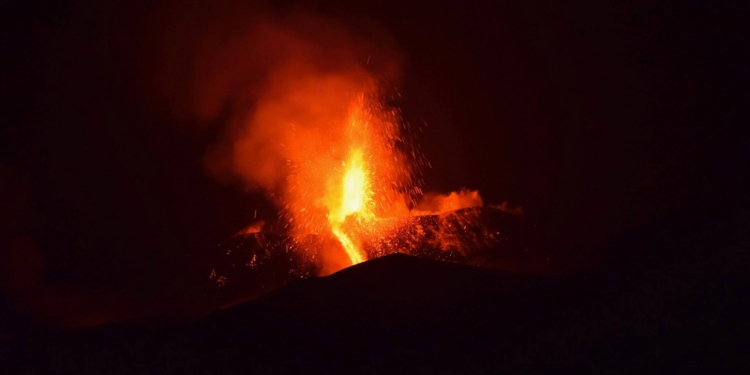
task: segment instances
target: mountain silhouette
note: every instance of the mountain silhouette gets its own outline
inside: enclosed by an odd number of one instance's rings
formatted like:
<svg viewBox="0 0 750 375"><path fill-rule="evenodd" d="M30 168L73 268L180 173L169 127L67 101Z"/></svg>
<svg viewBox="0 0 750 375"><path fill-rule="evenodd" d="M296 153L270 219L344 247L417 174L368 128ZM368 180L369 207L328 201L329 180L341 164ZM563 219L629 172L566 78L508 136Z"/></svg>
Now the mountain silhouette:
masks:
<svg viewBox="0 0 750 375"><path fill-rule="evenodd" d="M101 374L151 373L481 373L514 372L557 373L561 371L618 373L679 371L737 373L742 367L740 341L748 332L743 290L749 285L737 240L742 227L702 212L691 217L678 216L636 229L611 244L597 268L568 274L544 275L511 272L393 254L352 266L329 276L298 279L259 298L201 317L180 321L153 321L129 322L77 331L46 331L4 341L2 349L9 359L8 373L58 373Z"/></svg>

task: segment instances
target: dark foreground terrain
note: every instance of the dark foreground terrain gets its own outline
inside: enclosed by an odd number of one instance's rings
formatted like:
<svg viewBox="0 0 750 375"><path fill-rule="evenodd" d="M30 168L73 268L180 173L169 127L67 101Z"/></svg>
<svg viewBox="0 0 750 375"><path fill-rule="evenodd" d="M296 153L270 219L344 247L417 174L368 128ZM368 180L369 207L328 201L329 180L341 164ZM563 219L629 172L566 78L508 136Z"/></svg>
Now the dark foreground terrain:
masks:
<svg viewBox="0 0 750 375"><path fill-rule="evenodd" d="M633 231L610 244L594 268L561 276L532 276L426 260L399 254L391 255L351 267L327 277L296 281L260 298L201 318L179 322L126 323L75 332L43 330L2 341L3 373L139 374L192 373L221 374L284 373L478 373L517 372L673 373L745 373L748 333L746 239L742 218L721 218L708 212L672 218Z"/></svg>

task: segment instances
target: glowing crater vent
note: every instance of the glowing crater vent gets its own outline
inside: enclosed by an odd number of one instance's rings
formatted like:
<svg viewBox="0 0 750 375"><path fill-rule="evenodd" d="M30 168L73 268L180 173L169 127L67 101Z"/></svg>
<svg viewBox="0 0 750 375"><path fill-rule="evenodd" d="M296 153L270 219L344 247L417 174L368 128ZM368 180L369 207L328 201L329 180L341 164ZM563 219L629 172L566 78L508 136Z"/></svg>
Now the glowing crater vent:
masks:
<svg viewBox="0 0 750 375"><path fill-rule="evenodd" d="M335 195L332 200L333 205L329 207L330 211L328 217L332 231L341 243L353 265L365 261L366 257L355 235L344 230L343 225L347 217L357 214L359 219L369 219L375 216L370 208L373 204L373 193L369 175L370 173L361 148L353 148L348 159L343 165L344 169L342 181L335 183L332 190Z"/></svg>

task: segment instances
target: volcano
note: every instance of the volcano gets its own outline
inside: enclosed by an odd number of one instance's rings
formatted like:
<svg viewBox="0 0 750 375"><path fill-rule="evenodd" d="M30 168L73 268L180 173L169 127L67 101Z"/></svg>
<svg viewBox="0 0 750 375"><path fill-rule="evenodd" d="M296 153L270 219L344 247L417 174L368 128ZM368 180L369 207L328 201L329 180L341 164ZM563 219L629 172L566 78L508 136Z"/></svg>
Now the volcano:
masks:
<svg viewBox="0 0 750 375"><path fill-rule="evenodd" d="M18 362L8 364L9 373L46 373L71 372L87 374L164 373L423 373L556 372L567 370L582 372L653 372L676 368L695 371L724 369L728 373L738 369L736 359L741 357L737 339L747 333L746 315L740 307L745 285L750 285L740 263L728 259L739 255L726 246L737 233L709 217L680 218L632 231L609 246L610 257L593 270L557 275L542 275L476 267L394 253L355 265L328 276L296 280L257 299L201 317L178 322L157 320L124 323L74 332L44 331L3 342L3 353ZM727 265L723 268L705 269L704 263ZM714 251L709 255L700 250L712 245Z"/></svg>

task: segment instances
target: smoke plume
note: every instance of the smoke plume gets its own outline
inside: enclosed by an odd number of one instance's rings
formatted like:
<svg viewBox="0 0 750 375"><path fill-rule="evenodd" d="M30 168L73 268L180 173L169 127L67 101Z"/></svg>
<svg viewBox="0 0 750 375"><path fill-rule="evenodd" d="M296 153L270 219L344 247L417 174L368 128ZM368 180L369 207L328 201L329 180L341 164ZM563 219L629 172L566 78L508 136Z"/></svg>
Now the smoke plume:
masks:
<svg viewBox="0 0 750 375"><path fill-rule="evenodd" d="M219 124L223 129L206 154L205 163L211 175L225 181L239 180L247 189L261 189L283 212L306 216L324 216L325 197L331 194L325 183L309 183L321 180L320 175L336 171L348 157L345 146L357 142L356 136L346 125L352 114L352 103L362 102L361 115L370 128L359 130L391 150L364 150L376 158L390 152L394 161L377 166L390 177L393 188L405 190L411 185L411 163L404 154L396 151L400 124L397 111L380 106L381 100L399 80L399 58L390 38L376 27L363 22L355 25L309 13L274 11L236 5L218 7L214 16L194 14L174 16L189 19L202 28L198 36L174 26L164 33L172 43L164 46L162 89L177 115L200 121ZM296 229L323 221L290 217ZM191 72L173 71L167 68L176 65L179 60L191 66ZM385 211L408 210L403 202L394 200ZM189 85L182 81L191 76Z"/></svg>

